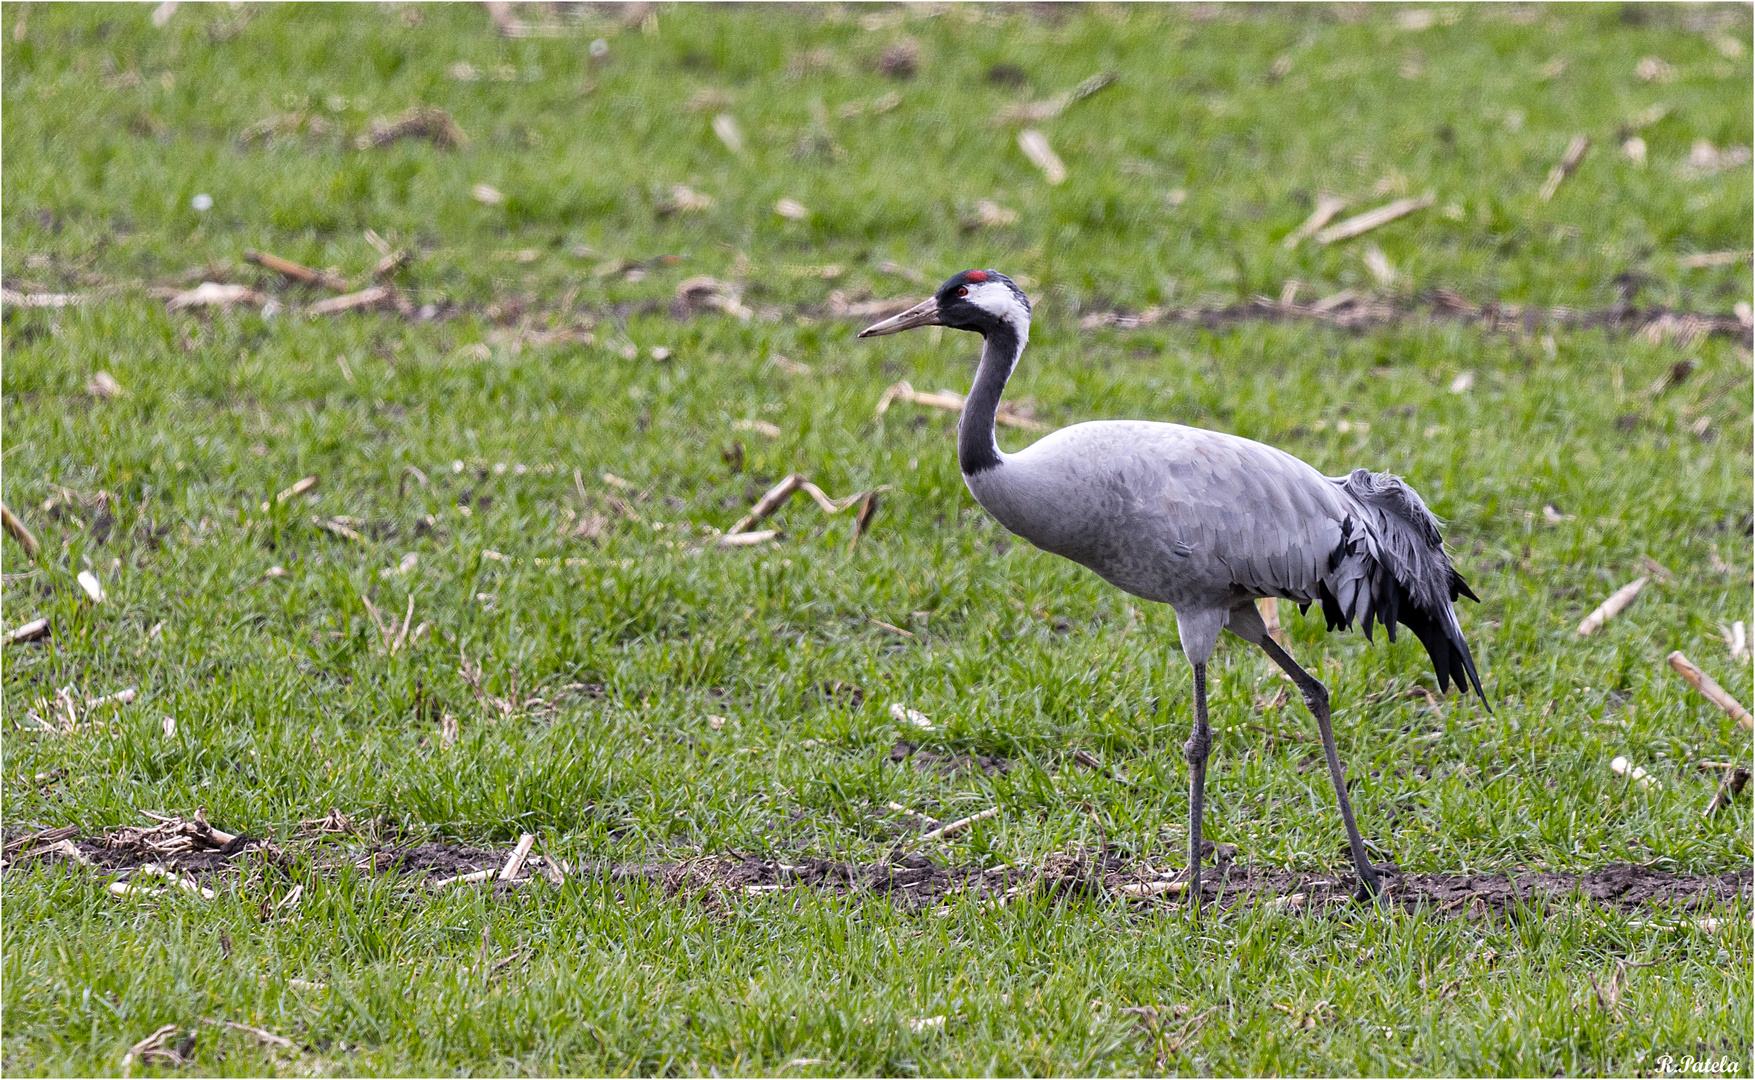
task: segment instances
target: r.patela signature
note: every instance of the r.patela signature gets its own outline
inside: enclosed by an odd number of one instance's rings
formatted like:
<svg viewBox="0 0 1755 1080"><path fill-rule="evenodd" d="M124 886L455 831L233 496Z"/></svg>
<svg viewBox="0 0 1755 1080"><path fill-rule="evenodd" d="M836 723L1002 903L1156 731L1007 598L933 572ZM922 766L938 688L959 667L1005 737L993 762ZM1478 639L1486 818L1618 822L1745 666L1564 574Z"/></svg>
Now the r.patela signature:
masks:
<svg viewBox="0 0 1755 1080"><path fill-rule="evenodd" d="M1661 1074L1722 1075L1737 1075L1740 1071L1741 1062L1728 1056L1722 1056L1715 1058L1697 1058L1692 1055L1675 1056L1666 1054L1658 1056L1655 1061L1657 1071Z"/></svg>

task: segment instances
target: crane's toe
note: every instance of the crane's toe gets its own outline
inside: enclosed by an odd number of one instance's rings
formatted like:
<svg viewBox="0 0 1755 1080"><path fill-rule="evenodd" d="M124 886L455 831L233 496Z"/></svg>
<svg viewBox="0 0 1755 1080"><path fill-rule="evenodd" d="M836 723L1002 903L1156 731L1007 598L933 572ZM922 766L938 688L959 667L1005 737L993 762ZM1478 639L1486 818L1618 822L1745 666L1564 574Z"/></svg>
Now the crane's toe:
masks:
<svg viewBox="0 0 1755 1080"><path fill-rule="evenodd" d="M1374 900L1380 903L1388 903L1388 894L1382 879L1383 875L1399 873L1399 869L1392 865L1364 866L1364 873L1360 876L1359 883L1353 895L1355 901L1362 903Z"/></svg>

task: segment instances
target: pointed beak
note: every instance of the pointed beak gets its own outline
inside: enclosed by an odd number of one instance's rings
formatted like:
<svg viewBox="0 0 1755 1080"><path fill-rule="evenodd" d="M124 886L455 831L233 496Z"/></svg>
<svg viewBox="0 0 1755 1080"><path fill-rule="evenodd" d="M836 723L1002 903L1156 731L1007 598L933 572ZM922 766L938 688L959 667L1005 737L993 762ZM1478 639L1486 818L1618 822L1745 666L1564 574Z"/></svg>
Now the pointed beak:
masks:
<svg viewBox="0 0 1755 1080"><path fill-rule="evenodd" d="M936 297L932 297L890 318L883 320L864 329L857 336L861 338L887 335L923 326L941 325Z"/></svg>

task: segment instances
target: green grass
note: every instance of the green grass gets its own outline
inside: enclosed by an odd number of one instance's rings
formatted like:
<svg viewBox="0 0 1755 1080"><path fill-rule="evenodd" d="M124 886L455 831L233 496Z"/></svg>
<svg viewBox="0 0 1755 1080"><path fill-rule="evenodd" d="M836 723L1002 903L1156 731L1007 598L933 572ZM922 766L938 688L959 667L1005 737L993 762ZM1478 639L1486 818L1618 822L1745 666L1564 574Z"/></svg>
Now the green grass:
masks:
<svg viewBox="0 0 1755 1080"><path fill-rule="evenodd" d="M901 405L873 419L886 384L963 388L975 345L954 333L855 342L853 325L816 316L832 288L886 297L920 290L880 269L889 258L931 275L993 265L1029 282L1040 316L1012 394L1050 425L1121 415L1213 426L1280 445L1333 474L1361 464L1406 475L1445 519L1459 566L1485 601L1460 612L1496 708L1371 693L1432 681L1417 642L1372 645L1288 613L1295 653L1329 683L1362 830L1408 870L1470 874L1636 862L1696 874L1750 866L1750 802L1703 821L1712 781L1696 762L1747 757L1750 738L1662 665L1680 648L1747 702L1752 679L1719 642L1720 623L1750 619L1750 351L1732 338L1662 343L1590 330L1498 336L1452 321L1353 334L1298 322L1080 332L1081 311L1242 302L1299 278L1313 295L1374 287L1360 252L1379 245L1406 300L1443 286L1480 300L1606 308L1630 282L1632 302L1723 314L1751 295L1749 263L1686 270L1682 256L1750 245L1750 169L1682 173L1693 142L1750 143L1750 22L1747 8L1439 8L1429 30L1400 28L1396 11L1081 10L661 8L645 30L590 13L558 39L502 40L479 8L185 7L157 30L146 7L5 6L3 46L4 272L8 288L91 293L83 307L5 313L5 496L44 543L37 566L5 539L4 626L48 616L53 640L3 652L6 831L73 823L90 834L204 806L215 824L287 844L294 869L221 878L217 900L113 898L102 875L58 866L6 871L4 1065L9 1074L114 1074L126 1048L161 1025L217 1016L282 1032L309 1050L273 1057L242 1035L204 1031L191 1070L206 1073L1653 1073L1660 1053L1753 1060L1749 904L1711 934L1671 911L1618 912L1557 900L1512 920L1241 910L1188 920L1089 900L1033 901L937 918L823 894L680 901L580 878L498 899L330 870L330 847L294 842L298 822L336 808L409 838L503 845L524 830L572 861L671 859L731 851L878 860L903 833L889 800L947 817L997 804L1003 812L937 852L947 862L1029 864L1077 842L1176 867L1190 685L1170 615L1003 535L962 488L946 415ZM1258 865L1315 872L1346 867L1344 832L1308 748L1258 731L1313 732L1296 707L1255 715L1276 685L1265 659L1232 642L1215 656L1208 832ZM301 316L308 299L241 260L251 246L362 278L377 258L366 227L417 249L404 290L453 317ZM736 552L703 546L769 482L797 469L835 495L892 485L867 537L800 498L779 513L780 543ZM1071 174L1051 189L990 117L1006 102L1053 94L1102 69L1121 81L1042 125ZM1280 246L1323 189L1365 206L1431 190L1435 207L1346 244ZM172 314L146 289L215 277L269 287L294 311ZM457 673L461 648L497 695L596 681L610 691L539 718L494 719ZM448 109L472 142L352 150L369 120L420 103ZM107 729L29 731L35 701L66 685L86 695L141 689ZM668 316L676 283L699 272L734 280L780 319ZM901 734L939 751L1006 756L1009 774L944 777L888 762ZM1588 641L1576 622L1650 556L1674 572ZM1216 1010L1161 1064L1127 1005ZM328 136L241 147L248 124L303 108L328 118ZM594 543L560 530L606 505L608 471L645 494ZM748 146L735 158L685 102L721 90ZM1596 145L1551 203L1535 193L1574 132ZM388 656L361 599L431 630ZM1629 117L1662 103L1641 170L1617 148ZM871 68L905 34L919 45L919 75L896 83ZM966 232L958 226L987 197L1021 213L1015 226ZM595 267L665 253L689 256L633 282ZM715 197L700 214L655 212L676 182ZM1136 791L1070 766L1078 748L1123 767ZM1641 791L1607 769L1623 753L1663 783ZM824 679L866 688L857 710L823 700ZM891 701L931 715L935 733L898 730ZM365 522L359 544L311 525L338 514ZM531 341L552 327L589 328L592 344ZM84 387L102 369L127 391L104 401ZM83 604L75 573L101 577L105 603ZM1021 67L1028 89L990 83L996 63ZM1674 388L1647 391L1684 358L1698 367ZM1675 81L1641 81L1644 56L1667 61ZM461 718L461 742L439 749L442 713ZM805 223L773 215L781 196L811 208ZM312 494L280 504L274 494L315 473ZM896 91L893 110L838 113ZM304 902L264 920L296 880ZM1591 987L1624 983L1615 1013ZM527 949L489 981L478 967ZM838 263L833 281L787 270Z"/></svg>

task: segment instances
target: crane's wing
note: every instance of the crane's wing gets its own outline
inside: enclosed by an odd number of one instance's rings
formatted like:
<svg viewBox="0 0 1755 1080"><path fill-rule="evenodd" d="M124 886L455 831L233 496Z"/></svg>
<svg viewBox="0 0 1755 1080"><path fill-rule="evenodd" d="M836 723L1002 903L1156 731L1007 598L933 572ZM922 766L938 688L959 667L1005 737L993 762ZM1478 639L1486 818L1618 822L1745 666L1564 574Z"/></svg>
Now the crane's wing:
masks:
<svg viewBox="0 0 1755 1080"><path fill-rule="evenodd" d="M1441 689L1453 678L1480 691L1478 676L1449 601L1471 593L1444 553L1436 519L1413 490L1394 476L1358 470L1345 478L1329 478L1291 454L1239 436L1170 424L1107 420L1060 429L1005 461L1005 467L967 479L976 498L1008 528L1046 550L1079 562L1130 593L1179 606L1229 607L1248 597L1279 596L1306 605L1321 601L1330 629L1347 629L1356 619L1369 638L1376 623L1383 623L1393 642L1398 622L1412 628L1431 654Z"/></svg>
<svg viewBox="0 0 1755 1080"><path fill-rule="evenodd" d="M1176 605L1228 608L1247 596L1284 596L1306 604L1318 600L1330 553L1340 544L1349 510L1344 495L1311 466L1286 453L1252 440L1183 425L1103 420L1061 429L1005 460L1004 467L966 478L978 501L1006 527L1040 547L1083 564L1130 593Z"/></svg>

